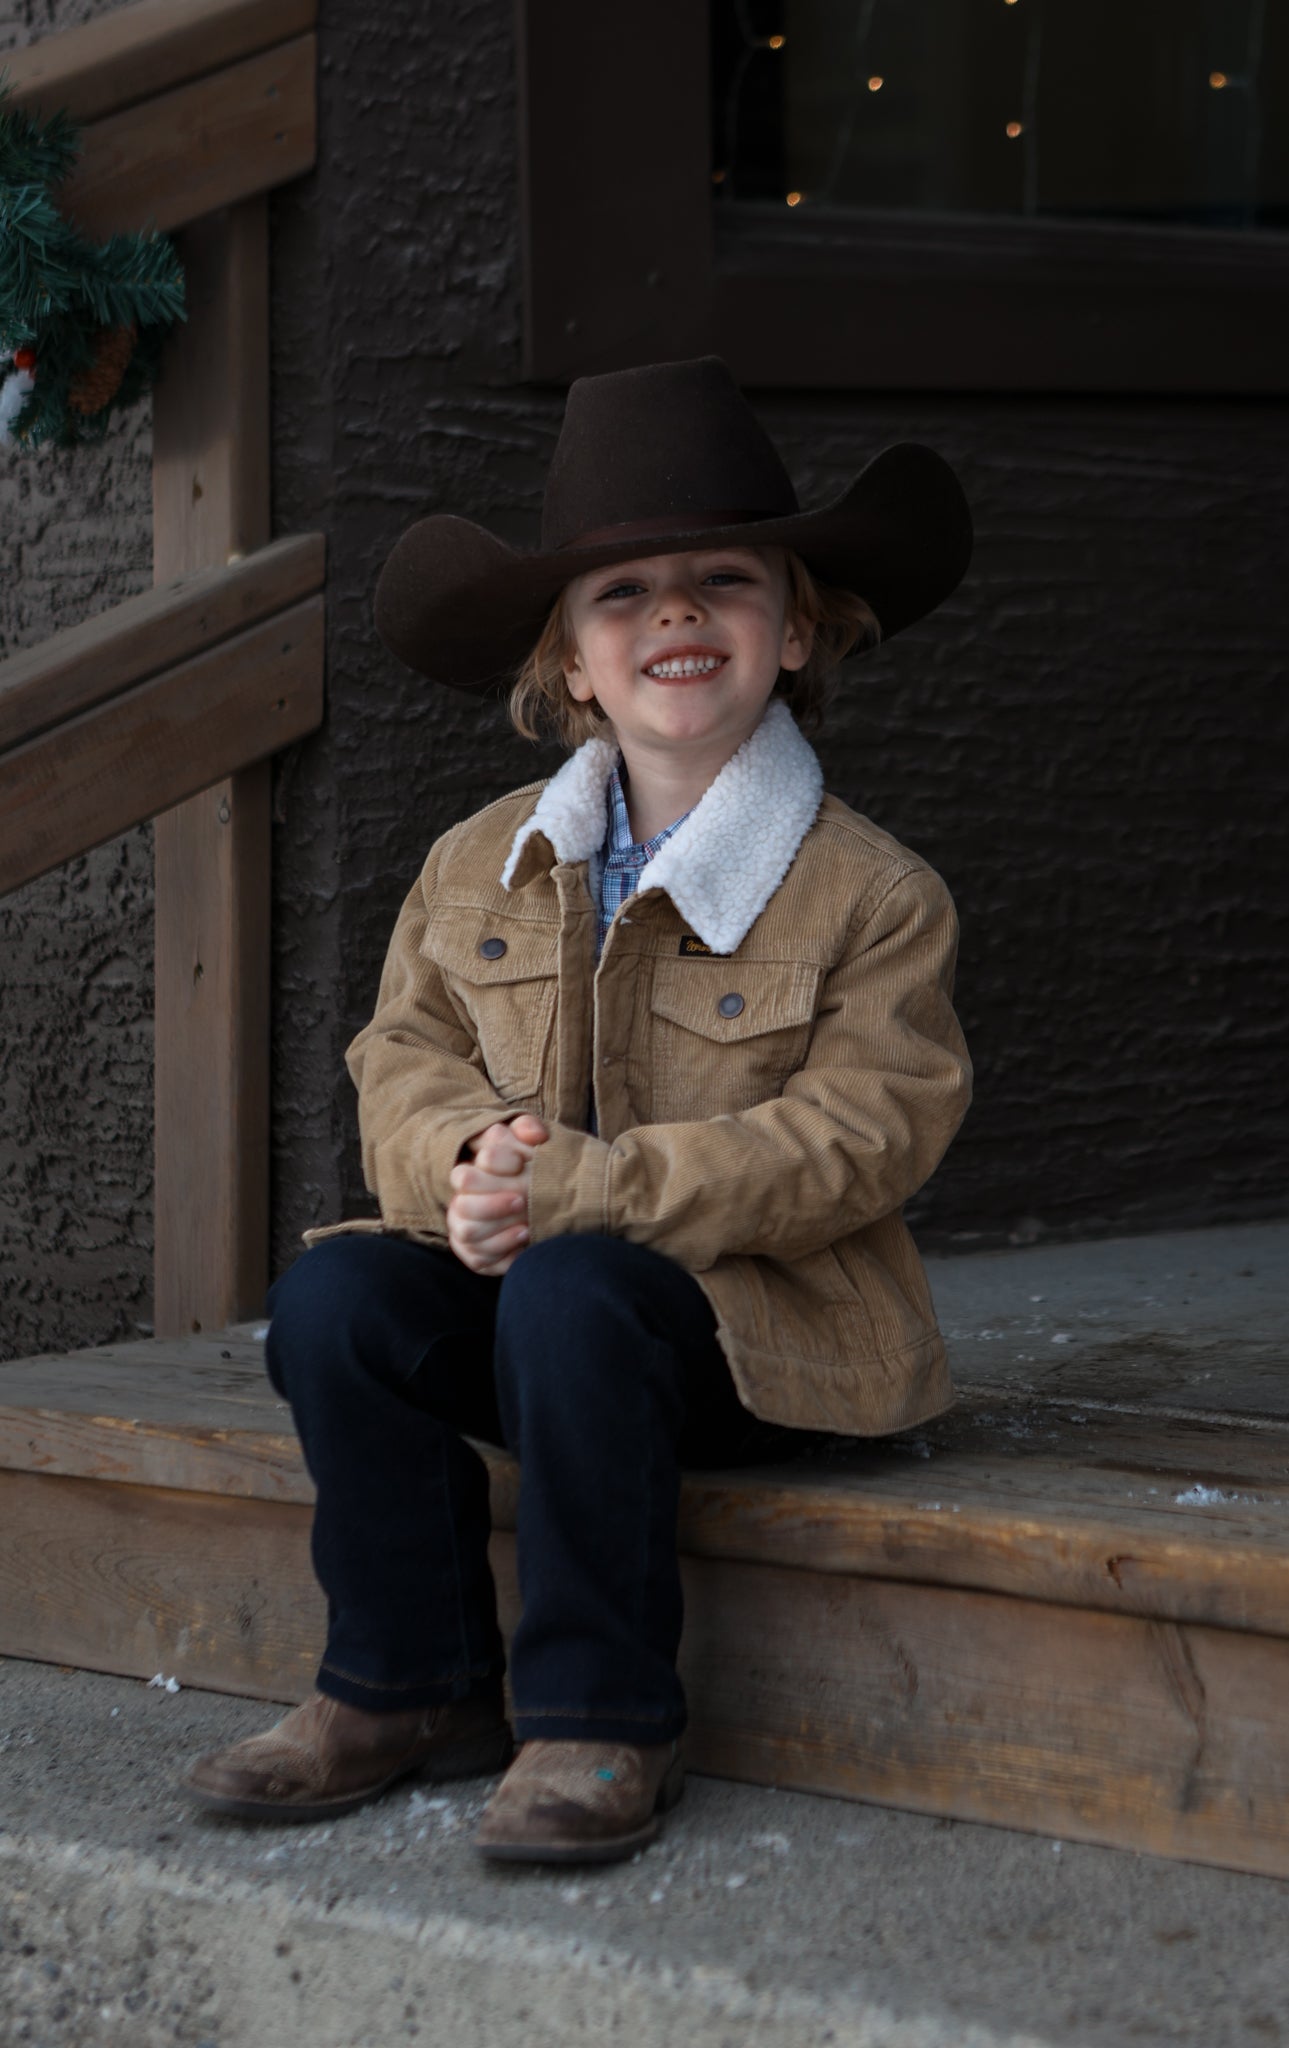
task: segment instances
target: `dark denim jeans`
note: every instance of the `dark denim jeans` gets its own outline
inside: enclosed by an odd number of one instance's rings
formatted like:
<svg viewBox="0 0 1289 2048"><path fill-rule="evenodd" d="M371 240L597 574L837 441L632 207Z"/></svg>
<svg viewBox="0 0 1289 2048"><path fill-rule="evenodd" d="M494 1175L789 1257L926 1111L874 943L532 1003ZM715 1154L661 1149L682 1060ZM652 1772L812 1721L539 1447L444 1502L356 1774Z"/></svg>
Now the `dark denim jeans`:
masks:
<svg viewBox="0 0 1289 2048"><path fill-rule="evenodd" d="M486 1467L464 1435L507 1446L521 1459L517 1554L523 1615L512 1641L511 1677L518 1736L660 1742L680 1733L686 1708L675 1664L683 1617L675 1527L681 1465L741 1464L799 1449L803 1435L756 1421L738 1402L704 1293L683 1268L649 1249L604 1236L563 1237L528 1247L501 1282L472 1275L451 1253L381 1234L330 1238L304 1255L271 1289L268 1369L275 1388L290 1401L317 1495L312 1558L329 1606L329 1636L317 1683L325 1694L376 1710L432 1704L494 1687L505 1665L486 1550L490 1527Z"/></svg>

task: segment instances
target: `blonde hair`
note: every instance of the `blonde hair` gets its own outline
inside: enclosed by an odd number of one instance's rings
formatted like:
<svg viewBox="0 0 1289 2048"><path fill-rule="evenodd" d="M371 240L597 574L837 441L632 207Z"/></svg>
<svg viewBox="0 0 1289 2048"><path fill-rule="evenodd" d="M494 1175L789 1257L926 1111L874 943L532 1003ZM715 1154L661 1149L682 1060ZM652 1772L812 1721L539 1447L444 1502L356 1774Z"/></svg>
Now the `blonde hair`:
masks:
<svg viewBox="0 0 1289 2048"><path fill-rule="evenodd" d="M880 643L881 627L869 605L853 592L818 582L795 551L783 549L787 583L786 610L798 629L812 632L811 654L801 670L781 672L773 694L785 700L802 730L813 732L821 725L830 680L839 663L852 651L868 652ZM509 714L518 734L533 741L552 736L570 750L605 732L610 722L595 701L580 703L569 693L565 672L577 655L563 590L556 600L536 644L519 669L509 695Z"/></svg>

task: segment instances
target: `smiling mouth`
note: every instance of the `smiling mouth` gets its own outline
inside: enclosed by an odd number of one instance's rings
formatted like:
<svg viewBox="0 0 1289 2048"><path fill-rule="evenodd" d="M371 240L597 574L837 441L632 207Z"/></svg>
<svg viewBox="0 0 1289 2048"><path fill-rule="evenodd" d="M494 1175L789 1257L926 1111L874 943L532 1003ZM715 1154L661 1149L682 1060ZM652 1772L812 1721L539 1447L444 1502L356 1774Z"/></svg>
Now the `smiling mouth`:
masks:
<svg viewBox="0 0 1289 2048"><path fill-rule="evenodd" d="M706 677L725 665L727 656L701 655L668 658L648 665L643 672L652 679L664 681L687 680L694 677Z"/></svg>

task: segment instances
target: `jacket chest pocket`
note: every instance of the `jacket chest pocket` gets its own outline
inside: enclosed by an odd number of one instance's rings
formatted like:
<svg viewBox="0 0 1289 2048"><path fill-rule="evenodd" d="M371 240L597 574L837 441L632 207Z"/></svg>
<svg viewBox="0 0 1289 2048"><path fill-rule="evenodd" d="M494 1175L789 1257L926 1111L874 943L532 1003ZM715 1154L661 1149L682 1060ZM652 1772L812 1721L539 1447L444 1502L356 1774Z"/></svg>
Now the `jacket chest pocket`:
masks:
<svg viewBox="0 0 1289 2048"><path fill-rule="evenodd" d="M649 1121L657 1123L687 1121L740 1112L779 1095L790 1075L805 1061L812 1032L821 970L801 963L763 963L697 959L656 961L648 1020L647 1071L639 1076L632 1095L649 1103Z"/></svg>
<svg viewBox="0 0 1289 2048"><path fill-rule="evenodd" d="M448 992L474 1038L484 1070L497 1093L509 1100L526 1099L538 1094L555 1012L558 962L556 933L514 927L480 918L437 920L428 930L421 950L437 964Z"/></svg>

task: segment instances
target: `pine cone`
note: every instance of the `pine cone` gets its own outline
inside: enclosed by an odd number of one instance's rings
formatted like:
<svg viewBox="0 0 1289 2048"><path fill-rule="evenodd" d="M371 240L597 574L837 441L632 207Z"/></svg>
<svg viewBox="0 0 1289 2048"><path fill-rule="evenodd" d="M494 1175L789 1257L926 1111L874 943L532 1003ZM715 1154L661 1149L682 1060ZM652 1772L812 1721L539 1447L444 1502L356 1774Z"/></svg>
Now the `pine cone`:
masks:
<svg viewBox="0 0 1289 2048"><path fill-rule="evenodd" d="M68 390L68 405L70 410L85 417L96 414L111 401L119 388L132 355L137 337L137 326L131 325L99 329L94 338L94 357L91 365L71 380Z"/></svg>

